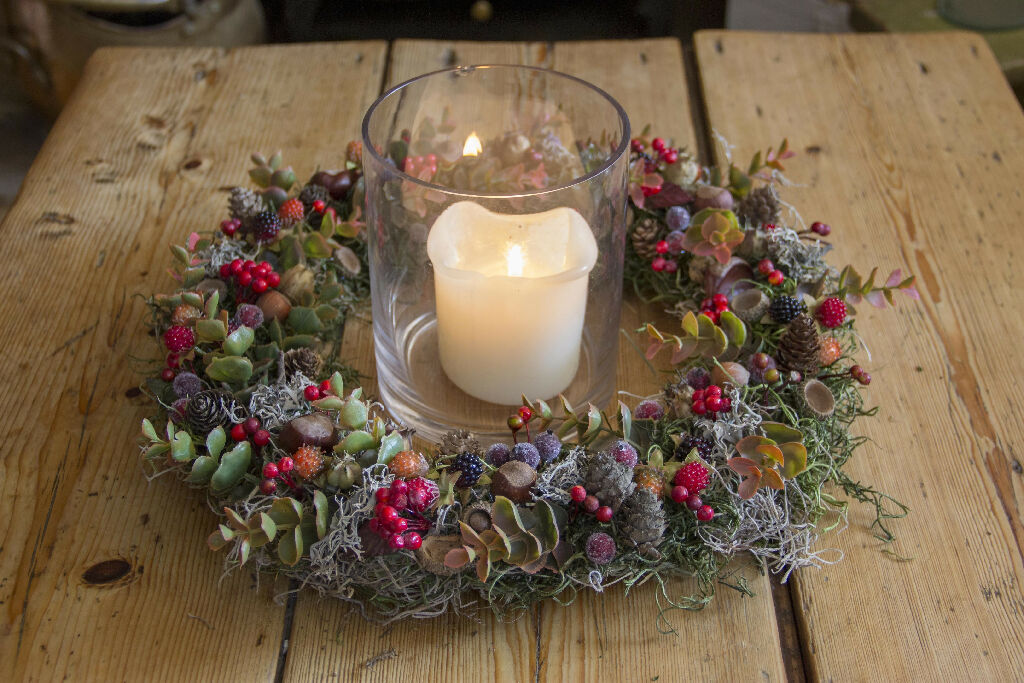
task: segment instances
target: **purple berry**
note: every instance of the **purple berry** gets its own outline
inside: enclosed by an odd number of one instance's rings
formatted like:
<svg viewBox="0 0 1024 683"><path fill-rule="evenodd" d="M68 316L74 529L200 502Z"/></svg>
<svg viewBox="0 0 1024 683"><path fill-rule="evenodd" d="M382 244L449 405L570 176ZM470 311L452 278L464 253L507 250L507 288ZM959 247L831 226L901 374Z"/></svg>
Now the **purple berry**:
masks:
<svg viewBox="0 0 1024 683"><path fill-rule="evenodd" d="M711 384L710 375L706 369L698 367L694 367L688 371L685 378L687 383L695 390L700 390L705 389Z"/></svg>
<svg viewBox="0 0 1024 683"><path fill-rule="evenodd" d="M236 311L235 318L238 323L254 330L262 325L264 318L262 311L258 306L251 304L241 304Z"/></svg>
<svg viewBox="0 0 1024 683"><path fill-rule="evenodd" d="M686 229L690 221L690 212L683 206L676 205L668 209L666 213L666 222L671 231L682 231Z"/></svg>
<svg viewBox="0 0 1024 683"><path fill-rule="evenodd" d="M510 459L511 451L508 445L504 443L495 443L488 448L485 456L488 463L495 467L499 467L504 464Z"/></svg>
<svg viewBox="0 0 1024 683"><path fill-rule="evenodd" d="M173 379L173 390L176 396L180 398L188 398L202 391L202 383L199 377L193 373L189 372L181 372Z"/></svg>
<svg viewBox="0 0 1024 683"><path fill-rule="evenodd" d="M626 441L620 440L609 449L609 453L615 458L617 462L628 465L630 467L635 467L638 461L638 455L636 449Z"/></svg>
<svg viewBox="0 0 1024 683"><path fill-rule="evenodd" d="M607 564L613 560L616 554L616 546L614 541L611 536L603 532L595 532L590 535L586 543L585 548L587 557L593 562L598 565L603 565Z"/></svg>
<svg viewBox="0 0 1024 683"><path fill-rule="evenodd" d="M561 440L552 430L548 430L537 435L534 439L533 444L536 448L539 454L541 462L547 463L555 459L559 454L561 450Z"/></svg>
<svg viewBox="0 0 1024 683"><path fill-rule="evenodd" d="M510 458L512 460L522 461L534 469L538 468L541 460L539 450L532 444L527 442L523 442L515 445L512 450Z"/></svg>
<svg viewBox="0 0 1024 683"><path fill-rule="evenodd" d="M685 233L679 230L675 230L668 233L666 239L669 248L669 252L674 253L679 253L683 251L683 248Z"/></svg>
<svg viewBox="0 0 1024 683"><path fill-rule="evenodd" d="M765 354L764 358L767 358L767 365L761 369L754 360L756 354L750 358L747 365L750 375L748 383L752 386L765 383L765 374L769 371L777 368L776 362L772 357Z"/></svg>
<svg viewBox="0 0 1024 683"><path fill-rule="evenodd" d="M172 405L168 415L175 424L182 424L185 420L185 413L188 401L186 398L182 398L175 401Z"/></svg>
<svg viewBox="0 0 1024 683"><path fill-rule="evenodd" d="M653 400L644 400L634 409L633 416L638 419L642 419L659 420L664 416L665 412L661 404Z"/></svg>

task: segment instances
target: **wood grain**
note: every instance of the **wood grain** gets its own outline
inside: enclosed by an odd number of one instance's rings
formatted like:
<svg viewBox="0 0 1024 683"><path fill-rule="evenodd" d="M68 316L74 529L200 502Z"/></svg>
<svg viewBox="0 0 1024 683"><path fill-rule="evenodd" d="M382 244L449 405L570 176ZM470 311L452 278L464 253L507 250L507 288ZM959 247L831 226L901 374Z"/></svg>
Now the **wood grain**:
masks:
<svg viewBox="0 0 1024 683"><path fill-rule="evenodd" d="M712 607L699 614L675 613L668 617L682 633L702 633L699 642L659 633L655 586L642 586L626 596L616 587L597 597L588 591L568 608L546 603L515 623L502 623L485 613L479 623L453 618L427 622L401 622L386 628L367 623L340 605L302 593L297 604L286 669L287 680L307 680L333 677L372 680L479 678L507 681L546 680L595 680L602 677L630 680L676 679L681 671L701 679L785 679L768 581L747 570L757 597L751 600L722 588ZM452 64L519 63L548 66L592 81L624 103L636 129L650 122L662 134L694 147L696 135L689 120L688 98L679 45L673 40L650 41L537 44L497 44L397 41L392 48L387 80L395 84L417 74ZM664 385L665 376L653 373L633 346L623 342L618 357L619 386L637 394L655 393ZM346 326L346 348L356 349L352 362L363 374L373 375L372 330L364 317ZM630 334L644 321L665 316L657 309L627 299L622 318L622 329ZM680 580L669 585L674 597L694 589ZM375 656L393 650L398 656L366 665Z"/></svg>
<svg viewBox="0 0 1024 683"><path fill-rule="evenodd" d="M0 284L9 294L2 303L0 410L3 415L0 493L8 503L0 523L0 658L4 680L273 679L283 634L284 610L272 599L287 585L241 572L221 581L222 560L204 546L215 519L199 495L168 479L145 482L134 443L139 421L152 409L130 394L147 359L158 353L141 328L145 306L137 295L166 289L167 242L180 242L193 228L209 229L223 210L226 194L217 188L239 182L250 151L283 148L298 169L335 165L384 76L385 43L354 43L345 45L225 50L106 50L98 52L24 182L22 193L1 227L9 264L0 273ZM315 65L319 87L309 88L308 74Z"/></svg>
<svg viewBox="0 0 1024 683"><path fill-rule="evenodd" d="M739 161L787 134L800 156L787 163L791 179L804 185L784 191L808 221L823 220L834 226L835 262L898 267L918 273L921 305L900 301L897 311L860 310L858 327L873 355L864 364L874 375L868 398L883 410L877 419L863 421L862 431L873 440L854 459L850 474L894 495L914 508L910 518L891 524L898 537L892 549L907 562L885 555L870 530L868 510L855 506L847 532L825 541L846 553L844 562L819 572L802 572L796 578L798 612L809 668L818 678L913 680L1007 680L1024 678L1024 614L1021 503L1024 498L1020 449L1024 434L1021 343L1024 327L1020 314L1019 235L1024 213L1020 180L1024 175L1024 118L983 39L968 33L890 36L786 36L708 32L698 36L697 49L710 123L735 145Z"/></svg>

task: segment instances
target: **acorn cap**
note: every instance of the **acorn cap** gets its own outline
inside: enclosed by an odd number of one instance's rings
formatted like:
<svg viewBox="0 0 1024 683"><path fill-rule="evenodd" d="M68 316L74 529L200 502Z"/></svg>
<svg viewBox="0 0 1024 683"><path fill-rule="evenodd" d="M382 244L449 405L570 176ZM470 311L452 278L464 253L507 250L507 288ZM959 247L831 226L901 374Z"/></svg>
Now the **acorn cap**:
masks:
<svg viewBox="0 0 1024 683"><path fill-rule="evenodd" d="M730 302L730 306L735 315L746 322L753 322L761 319L768 310L770 305L770 301L766 294L759 289L754 288L746 290L735 295Z"/></svg>
<svg viewBox="0 0 1024 683"><path fill-rule="evenodd" d="M478 533L492 527L492 506L490 502L482 501L477 501L464 509L460 517L461 521L465 523Z"/></svg>
<svg viewBox="0 0 1024 683"><path fill-rule="evenodd" d="M441 576L452 576L460 571L449 567L444 564L444 558L449 551L462 546L461 535L428 535L423 537L421 546L414 551L415 556L421 567L428 572Z"/></svg>
<svg viewBox="0 0 1024 683"><path fill-rule="evenodd" d="M812 413L819 419L824 419L833 414L835 407L835 399L833 394L826 384L816 379L811 379L804 383L802 389L802 395L805 404Z"/></svg>
<svg viewBox="0 0 1024 683"><path fill-rule="evenodd" d="M517 503L524 503L530 501L530 491L537 478L537 472L523 461L513 460L502 465L491 477L491 491L496 496L503 496Z"/></svg>

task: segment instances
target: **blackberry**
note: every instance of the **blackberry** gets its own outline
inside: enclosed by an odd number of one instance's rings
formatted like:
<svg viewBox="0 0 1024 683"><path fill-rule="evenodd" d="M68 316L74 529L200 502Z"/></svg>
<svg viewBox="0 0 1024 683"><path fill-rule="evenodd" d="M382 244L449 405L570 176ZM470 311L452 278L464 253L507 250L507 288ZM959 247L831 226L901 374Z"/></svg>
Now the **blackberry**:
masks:
<svg viewBox="0 0 1024 683"><path fill-rule="evenodd" d="M258 242L269 242L274 240L281 228L281 220L274 212L268 211L264 211L255 215L252 219L250 225L250 229Z"/></svg>
<svg viewBox="0 0 1024 683"><path fill-rule="evenodd" d="M678 459L684 460L691 450L696 448L701 458L708 460L711 458L713 446L709 440L698 437L688 434L684 434L681 439L675 450L675 454Z"/></svg>
<svg viewBox="0 0 1024 683"><path fill-rule="evenodd" d="M769 310L771 318L776 322L782 324L787 324L800 314L806 310L806 306L799 300L791 296L779 296L772 301Z"/></svg>
<svg viewBox="0 0 1024 683"><path fill-rule="evenodd" d="M456 471L460 472L460 476L456 482L456 486L462 488L468 488L474 486L479 479L483 471L483 464L479 457L471 453L462 453L456 457L449 468L452 471Z"/></svg>

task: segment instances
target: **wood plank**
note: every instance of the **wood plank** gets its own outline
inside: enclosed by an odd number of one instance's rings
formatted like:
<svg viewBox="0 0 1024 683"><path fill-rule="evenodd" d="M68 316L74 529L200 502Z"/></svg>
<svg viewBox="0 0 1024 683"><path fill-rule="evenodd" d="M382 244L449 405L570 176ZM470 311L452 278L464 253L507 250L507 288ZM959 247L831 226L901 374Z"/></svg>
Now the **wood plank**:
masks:
<svg viewBox="0 0 1024 683"><path fill-rule="evenodd" d="M1024 613L1021 506L1024 495L1019 445L1024 439L1024 390L1016 380L1024 371L1019 342L1024 332L1020 311L1019 228L1024 216L1020 178L1024 176L1024 118L983 39L972 33L891 36L789 36L711 32L698 35L697 48L710 123L735 145L738 160L787 135L801 155L787 164L792 180L806 185L784 191L807 219L829 221L838 262L899 267L918 273L923 302L890 311L861 310L859 328L873 355L869 403L881 406L881 415L859 428L872 439L851 465L851 473L911 505L911 517L891 524L898 538L891 550L912 560L903 563L885 555L869 529L871 517L863 507L853 508L848 531L827 541L847 554L844 562L820 572L800 572L796 580L798 610L810 670L821 679L1007 680L1024 678Z"/></svg>
<svg viewBox="0 0 1024 683"><path fill-rule="evenodd" d="M505 625L486 615L480 623L452 617L426 622L402 622L386 628L367 623L344 607L303 593L298 599L285 677L292 680L334 677L374 680L415 678L446 679L471 675L486 680L579 680L598 676L650 680L658 676L672 681L681 670L700 678L785 679L768 580L751 577L757 597L749 600L724 589L705 612L669 616L681 632L701 632L701 639L680 647L678 639L658 633L654 586L639 587L627 598L616 588L600 596L584 595L568 608L546 603L522 620ZM694 147L696 135L690 122L686 87L678 42L672 40L649 41L540 44L495 44L398 41L392 47L388 81L394 84L420 73L453 64L487 63L522 63L549 66L587 79L606 89L626 106L636 129L650 121L663 134ZM639 353L626 343L619 345L619 387L640 394L657 392L665 379L651 373ZM351 361L362 372L373 377L372 330L364 317L346 327L346 348L355 349ZM628 300L623 313L623 329L631 330L661 311ZM374 656L393 650L397 656L366 667ZM669 589L680 593L688 589L684 582L673 582Z"/></svg>
<svg viewBox="0 0 1024 683"><path fill-rule="evenodd" d="M106 50L98 52L27 177L20 196L0 228L8 250L0 281L8 295L1 304L0 409L3 413L0 491L9 504L0 524L0 605L0 655L6 680L72 678L82 680L170 680L273 679L283 634L284 610L273 599L286 583L239 572L222 581L222 559L204 547L214 519L201 497L167 478L147 483L141 475L134 438L149 405L126 397L143 367L136 359L150 349L141 326L145 307L137 296L166 288L167 242L180 242L191 229L214 227L226 197L217 188L243 180L250 151L284 148L298 169L334 166L383 80L386 43L246 49ZM82 578L85 570L107 560L125 560L111 566L110 583L90 584ZM308 76L315 65L318 87L310 87Z"/></svg>

